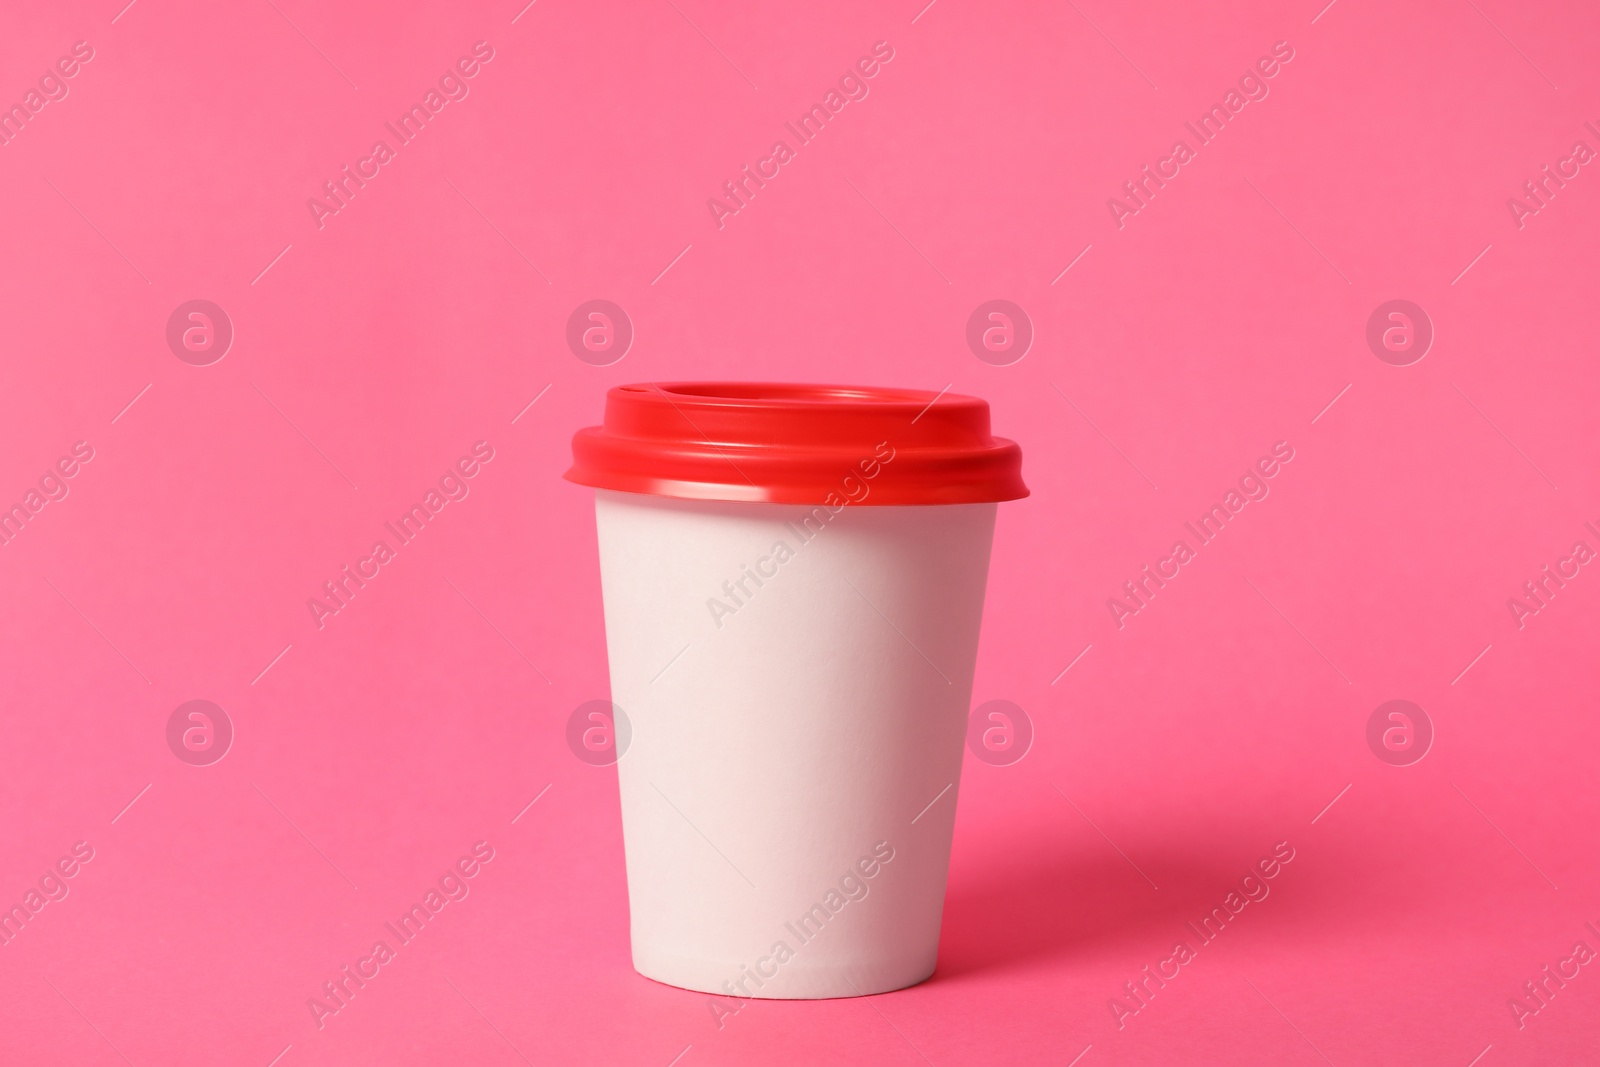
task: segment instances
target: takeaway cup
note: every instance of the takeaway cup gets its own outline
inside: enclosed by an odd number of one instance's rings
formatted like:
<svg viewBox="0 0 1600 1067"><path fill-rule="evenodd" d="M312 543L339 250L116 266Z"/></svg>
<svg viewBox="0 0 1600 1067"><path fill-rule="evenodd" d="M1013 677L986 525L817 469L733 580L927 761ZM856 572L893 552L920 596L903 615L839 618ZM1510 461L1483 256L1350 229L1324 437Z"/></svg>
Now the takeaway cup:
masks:
<svg viewBox="0 0 1600 1067"><path fill-rule="evenodd" d="M634 967L663 983L733 998L830 998L879 993L916 984L934 971L979 629L997 502L1025 496L1018 445L990 435L988 404L972 397L897 389L721 382L626 385L609 391L603 425L578 431L568 480L595 487L599 559L613 704L630 729L617 761Z"/></svg>

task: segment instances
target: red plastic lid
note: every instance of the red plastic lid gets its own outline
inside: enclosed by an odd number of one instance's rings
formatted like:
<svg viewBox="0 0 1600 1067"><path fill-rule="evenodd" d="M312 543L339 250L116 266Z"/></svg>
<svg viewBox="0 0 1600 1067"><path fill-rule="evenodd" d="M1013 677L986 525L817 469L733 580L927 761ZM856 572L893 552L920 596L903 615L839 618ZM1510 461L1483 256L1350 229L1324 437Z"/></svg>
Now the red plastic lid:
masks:
<svg viewBox="0 0 1600 1067"><path fill-rule="evenodd" d="M573 438L574 463L564 476L570 481L599 488L688 499L810 504L923 505L1005 501L1029 495L1021 477L1021 449L1012 441L991 436L988 403L971 396L889 388L773 383L681 382L623 385L609 390L603 426L580 429Z"/></svg>

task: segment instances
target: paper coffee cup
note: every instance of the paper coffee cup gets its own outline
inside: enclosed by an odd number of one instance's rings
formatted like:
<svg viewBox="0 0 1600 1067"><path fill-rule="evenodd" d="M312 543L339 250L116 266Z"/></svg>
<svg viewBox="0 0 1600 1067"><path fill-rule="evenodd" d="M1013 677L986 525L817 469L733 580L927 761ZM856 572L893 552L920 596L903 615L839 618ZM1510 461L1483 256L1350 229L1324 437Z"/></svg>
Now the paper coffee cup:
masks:
<svg viewBox="0 0 1600 1067"><path fill-rule="evenodd" d="M990 436L987 404L974 398L903 390L764 384L684 383L619 387L609 393L605 424L578 432L569 479L595 487L600 566L613 701L629 724L629 742L617 761L635 969L657 981L732 998L820 998L882 993L927 979L935 964L972 680L997 502L1025 496L1017 445Z"/></svg>

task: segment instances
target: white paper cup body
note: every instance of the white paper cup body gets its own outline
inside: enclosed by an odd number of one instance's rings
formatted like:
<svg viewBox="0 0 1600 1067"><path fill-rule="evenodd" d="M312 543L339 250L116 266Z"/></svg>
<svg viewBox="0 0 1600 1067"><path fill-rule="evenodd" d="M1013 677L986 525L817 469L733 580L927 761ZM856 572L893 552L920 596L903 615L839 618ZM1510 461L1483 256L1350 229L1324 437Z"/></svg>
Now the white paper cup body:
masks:
<svg viewBox="0 0 1600 1067"><path fill-rule="evenodd" d="M917 983L934 971L996 504L823 507L698 501L598 490L596 512L612 698L631 722L631 742L617 761L635 969L663 983L738 998L823 998L879 993Z"/></svg>

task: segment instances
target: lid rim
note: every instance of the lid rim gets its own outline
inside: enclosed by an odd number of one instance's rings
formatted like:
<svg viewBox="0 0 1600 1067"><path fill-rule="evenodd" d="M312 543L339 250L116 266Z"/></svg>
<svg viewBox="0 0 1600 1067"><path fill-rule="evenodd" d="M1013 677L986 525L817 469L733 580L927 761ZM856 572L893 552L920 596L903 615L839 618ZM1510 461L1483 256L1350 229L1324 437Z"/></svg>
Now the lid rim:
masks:
<svg viewBox="0 0 1600 1067"><path fill-rule="evenodd" d="M966 395L908 389L792 383L718 381L645 383L617 386L608 391L604 423L579 429L572 438L573 461L564 478L596 488L684 499L821 505L848 497L865 506L995 502L1025 498L1029 492L1021 477L1021 446L990 433L988 402Z"/></svg>

